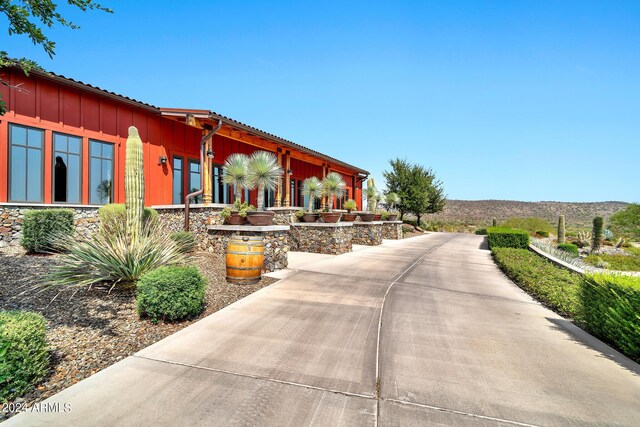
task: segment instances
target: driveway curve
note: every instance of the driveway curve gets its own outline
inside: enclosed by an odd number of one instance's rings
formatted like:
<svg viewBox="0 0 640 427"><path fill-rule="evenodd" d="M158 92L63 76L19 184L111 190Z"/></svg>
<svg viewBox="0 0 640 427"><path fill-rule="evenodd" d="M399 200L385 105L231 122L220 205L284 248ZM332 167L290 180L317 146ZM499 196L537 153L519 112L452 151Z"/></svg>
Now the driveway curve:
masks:
<svg viewBox="0 0 640 427"><path fill-rule="evenodd" d="M29 412L9 419L6 425L333 425L640 425L640 366L531 299L496 268L481 236L438 233L393 242L305 265L290 276L190 326L48 399L40 412Z"/></svg>

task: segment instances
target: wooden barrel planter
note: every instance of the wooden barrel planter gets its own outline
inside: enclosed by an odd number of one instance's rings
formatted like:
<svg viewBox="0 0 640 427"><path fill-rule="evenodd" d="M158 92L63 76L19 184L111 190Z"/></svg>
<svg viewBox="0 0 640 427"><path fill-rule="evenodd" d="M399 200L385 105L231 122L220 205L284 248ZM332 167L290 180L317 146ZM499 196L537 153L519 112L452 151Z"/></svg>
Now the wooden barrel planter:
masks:
<svg viewBox="0 0 640 427"><path fill-rule="evenodd" d="M261 273L264 262L264 245L262 236L248 236L232 235L227 247L226 260L226 278L228 282L236 284L252 284L258 282L261 278Z"/></svg>

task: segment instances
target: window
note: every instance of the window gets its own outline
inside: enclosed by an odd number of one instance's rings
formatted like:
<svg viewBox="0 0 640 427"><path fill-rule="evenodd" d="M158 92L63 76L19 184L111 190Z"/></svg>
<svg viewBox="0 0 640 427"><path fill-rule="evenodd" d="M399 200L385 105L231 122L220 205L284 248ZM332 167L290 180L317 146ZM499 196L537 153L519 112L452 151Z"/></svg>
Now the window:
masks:
<svg viewBox="0 0 640 427"><path fill-rule="evenodd" d="M114 185L113 179L114 161L114 144L91 140L90 143L90 162L89 171L90 175L89 179L90 199L90 204L106 204L112 202Z"/></svg>
<svg viewBox="0 0 640 427"><path fill-rule="evenodd" d="M304 194L303 193L303 182L302 180L298 180L297 197L297 204L295 204L299 207L305 208L306 207Z"/></svg>
<svg viewBox="0 0 640 427"><path fill-rule="evenodd" d="M81 152L82 142L81 138L62 134L54 133L53 136L53 201L60 203L81 203Z"/></svg>
<svg viewBox="0 0 640 427"><path fill-rule="evenodd" d="M266 208L275 206L275 191L266 189L264 191L264 206L265 210Z"/></svg>
<svg viewBox="0 0 640 427"><path fill-rule="evenodd" d="M188 193L192 193L200 190L201 184L201 166L198 160L189 159L189 164L188 187ZM202 203L202 194L192 199L196 203Z"/></svg>
<svg viewBox="0 0 640 427"><path fill-rule="evenodd" d="M20 126L11 124L9 128L10 151L9 166L9 201L32 202L43 202L43 153L44 131L37 129Z"/></svg>
<svg viewBox="0 0 640 427"><path fill-rule="evenodd" d="M213 190L212 199L214 203L222 203L226 204L230 203L230 188L228 184L224 183L224 176L223 167L213 165Z"/></svg>
<svg viewBox="0 0 640 427"><path fill-rule="evenodd" d="M290 206L296 206L295 200L296 201L295 195L296 197L295 183L295 179L291 179L290 182L290 194L289 198L290 202Z"/></svg>
<svg viewBox="0 0 640 427"><path fill-rule="evenodd" d="M173 177L172 204L184 204L184 195L183 191L184 187L184 169L183 163L184 161L182 157L174 156L173 159Z"/></svg>

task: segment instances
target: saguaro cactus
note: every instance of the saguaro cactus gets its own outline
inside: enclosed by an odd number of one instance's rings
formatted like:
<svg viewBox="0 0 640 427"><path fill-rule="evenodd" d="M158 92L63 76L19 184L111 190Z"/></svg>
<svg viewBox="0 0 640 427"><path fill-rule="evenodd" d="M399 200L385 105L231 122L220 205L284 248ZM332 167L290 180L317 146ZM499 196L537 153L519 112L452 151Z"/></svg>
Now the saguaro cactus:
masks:
<svg viewBox="0 0 640 427"><path fill-rule="evenodd" d="M497 226L497 219L494 217L492 220L492 226L495 227Z"/></svg>
<svg viewBox="0 0 640 427"><path fill-rule="evenodd" d="M144 182L143 153L142 142L136 127L132 126L128 130L128 137L126 145L125 174L125 199L126 223L127 231L132 241L138 239L142 231L144 210Z"/></svg>
<svg viewBox="0 0 640 427"><path fill-rule="evenodd" d="M565 231L565 216L560 214L558 222L557 236L558 244L563 244L566 242Z"/></svg>
<svg viewBox="0 0 640 427"><path fill-rule="evenodd" d="M599 250L603 236L603 217L595 217L593 221L592 242L592 252L595 252Z"/></svg>
<svg viewBox="0 0 640 427"><path fill-rule="evenodd" d="M375 182L373 178L369 178L367 181L367 186L365 192L367 199L367 206L370 212L375 212L376 206L376 193L377 191L375 187Z"/></svg>

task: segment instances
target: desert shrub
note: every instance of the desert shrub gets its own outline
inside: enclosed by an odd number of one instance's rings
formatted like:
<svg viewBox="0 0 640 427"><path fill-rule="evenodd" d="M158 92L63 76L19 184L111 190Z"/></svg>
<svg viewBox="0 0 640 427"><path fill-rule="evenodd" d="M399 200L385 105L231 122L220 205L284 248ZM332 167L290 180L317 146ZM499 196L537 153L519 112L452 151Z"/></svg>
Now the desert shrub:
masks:
<svg viewBox="0 0 640 427"><path fill-rule="evenodd" d="M24 215L21 245L29 252L45 252L57 249L56 240L72 234L74 227L73 223L74 219L73 211L69 209L45 209L41 210L28 210Z"/></svg>
<svg viewBox="0 0 640 427"><path fill-rule="evenodd" d="M185 231L176 232L170 233L170 237L177 245L181 253L188 253L192 252L195 248L197 243L195 233Z"/></svg>
<svg viewBox="0 0 640 427"><path fill-rule="evenodd" d="M501 227L508 228L518 229L526 231L531 235L535 234L540 231L551 233L555 231L555 226L545 219L536 217L530 217L526 218L510 218L505 221L501 223Z"/></svg>
<svg viewBox="0 0 640 427"><path fill-rule="evenodd" d="M592 237L592 241L591 246L592 251L596 251L600 248L603 237L603 217L595 217L593 221Z"/></svg>
<svg viewBox="0 0 640 427"><path fill-rule="evenodd" d="M403 223L411 225L414 227L418 227L418 226L424 230L426 230L429 228L425 222L421 221L419 226L417 220L413 220L405 219L404 218ZM432 231L437 231L437 229L435 230L429 230Z"/></svg>
<svg viewBox="0 0 640 427"><path fill-rule="evenodd" d="M492 253L497 264L505 274L522 288L558 312L564 315L574 316L579 313L580 306L579 301L579 291L580 275L558 267L549 261L526 249L504 248L493 248Z"/></svg>
<svg viewBox="0 0 640 427"><path fill-rule="evenodd" d="M539 230L535 232L535 236L536 235L540 237L549 237L549 231Z"/></svg>
<svg viewBox="0 0 640 427"><path fill-rule="evenodd" d="M597 267L623 271L640 271L640 256L617 254L592 254L584 258L584 261Z"/></svg>
<svg viewBox="0 0 640 427"><path fill-rule="evenodd" d="M147 273L142 276L138 282L137 289L137 306L139 314L148 316L155 321L161 319L173 321L195 316L201 313L204 307L204 296L207 282L196 267L188 266L186 267L162 267Z"/></svg>
<svg viewBox="0 0 640 427"><path fill-rule="evenodd" d="M60 258L59 265L54 266L51 273L45 276L41 286L61 286L65 287L89 285L106 282L118 286L130 286L143 274L159 267L184 264L185 256L180 247L161 227L158 221L149 221L144 225L140 237L132 241L123 221L103 225L99 231L88 237L76 239L70 238L64 239L60 244L68 254Z"/></svg>
<svg viewBox="0 0 640 427"><path fill-rule="evenodd" d="M579 256L579 251L577 245L569 243L565 243L563 244L558 244L557 247L558 249L568 253L577 256L575 257Z"/></svg>
<svg viewBox="0 0 640 427"><path fill-rule="evenodd" d="M609 220L611 230L617 235L622 236L640 241L640 204L629 204L626 208L613 214Z"/></svg>
<svg viewBox="0 0 640 427"><path fill-rule="evenodd" d="M625 247L625 251L630 254L635 256L640 257L640 248L637 248L629 246L630 247Z"/></svg>
<svg viewBox="0 0 640 427"><path fill-rule="evenodd" d="M487 230L488 242L490 249L501 247L518 248L524 249L528 248L530 240L529 235L526 231L501 227L489 227Z"/></svg>
<svg viewBox="0 0 640 427"><path fill-rule="evenodd" d="M480 229L476 229L475 234L478 235L487 235L487 228L478 228Z"/></svg>
<svg viewBox="0 0 640 427"><path fill-rule="evenodd" d="M582 308L582 320L589 331L601 338L613 344L628 356L640 363L640 310L640 278L620 275L588 274L583 277L580 286L580 297Z"/></svg>
<svg viewBox="0 0 640 427"><path fill-rule="evenodd" d="M20 396L32 389L35 384L44 379L48 371L49 353L49 348L46 336L44 318L36 313L20 311L0 311L0 401L6 401Z"/></svg>
<svg viewBox="0 0 640 427"><path fill-rule="evenodd" d="M116 204L114 203L105 205L98 209L98 213L101 223L111 225L114 223L124 223L126 220L125 204ZM146 223L149 222L155 222L158 218L158 214L156 210L152 208L144 207L143 221Z"/></svg>

